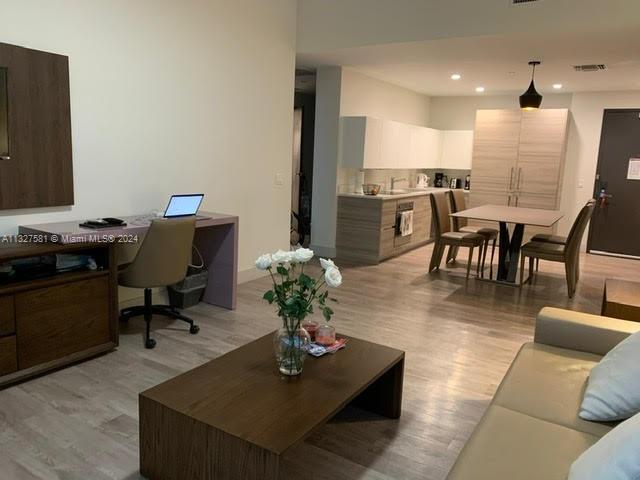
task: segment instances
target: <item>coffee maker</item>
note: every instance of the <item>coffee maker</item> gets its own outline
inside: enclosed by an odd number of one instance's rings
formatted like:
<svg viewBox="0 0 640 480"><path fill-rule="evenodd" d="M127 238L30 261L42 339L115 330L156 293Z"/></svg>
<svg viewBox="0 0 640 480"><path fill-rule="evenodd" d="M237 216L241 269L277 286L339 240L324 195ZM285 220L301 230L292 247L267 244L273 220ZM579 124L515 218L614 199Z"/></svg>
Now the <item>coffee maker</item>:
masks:
<svg viewBox="0 0 640 480"><path fill-rule="evenodd" d="M435 173L434 186L434 187L441 188L446 186L447 184L447 180L446 176L442 173Z"/></svg>

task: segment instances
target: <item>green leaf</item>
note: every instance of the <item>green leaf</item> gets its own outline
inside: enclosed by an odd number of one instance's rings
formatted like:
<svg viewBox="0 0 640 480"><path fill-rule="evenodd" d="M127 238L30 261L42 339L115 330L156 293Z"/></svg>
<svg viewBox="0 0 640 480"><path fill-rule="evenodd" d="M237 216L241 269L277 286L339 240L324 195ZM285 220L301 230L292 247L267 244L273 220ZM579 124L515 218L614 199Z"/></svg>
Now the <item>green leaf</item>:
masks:
<svg viewBox="0 0 640 480"><path fill-rule="evenodd" d="M284 266L280 265L278 265L277 268L277 273L284 276L288 276L288 271Z"/></svg>
<svg viewBox="0 0 640 480"><path fill-rule="evenodd" d="M326 321L330 321L333 313L333 310L328 307L325 307L321 306L320 308L324 317Z"/></svg>
<svg viewBox="0 0 640 480"><path fill-rule="evenodd" d="M298 278L298 281L301 286L305 289L309 289L313 287L314 283L313 279L307 275L303 273L301 273Z"/></svg>
<svg viewBox="0 0 640 480"><path fill-rule="evenodd" d="M272 304L274 301L276 297L276 295L274 291L273 290L269 290L263 295L263 299L267 301L268 301L269 304Z"/></svg>

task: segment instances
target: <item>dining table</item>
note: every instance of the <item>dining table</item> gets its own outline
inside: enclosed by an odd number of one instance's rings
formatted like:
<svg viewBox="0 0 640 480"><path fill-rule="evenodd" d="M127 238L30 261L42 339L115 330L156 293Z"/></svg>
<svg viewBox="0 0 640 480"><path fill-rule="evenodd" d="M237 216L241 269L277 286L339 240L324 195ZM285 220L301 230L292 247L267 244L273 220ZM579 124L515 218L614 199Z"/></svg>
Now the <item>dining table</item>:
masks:
<svg viewBox="0 0 640 480"><path fill-rule="evenodd" d="M451 214L452 217L464 218L474 220L499 223L499 243L498 268L496 281L517 286L516 281L521 248L524 236L525 226L543 227L551 228L564 216L560 211L489 204L464 210ZM509 225L513 225L512 232L509 232Z"/></svg>

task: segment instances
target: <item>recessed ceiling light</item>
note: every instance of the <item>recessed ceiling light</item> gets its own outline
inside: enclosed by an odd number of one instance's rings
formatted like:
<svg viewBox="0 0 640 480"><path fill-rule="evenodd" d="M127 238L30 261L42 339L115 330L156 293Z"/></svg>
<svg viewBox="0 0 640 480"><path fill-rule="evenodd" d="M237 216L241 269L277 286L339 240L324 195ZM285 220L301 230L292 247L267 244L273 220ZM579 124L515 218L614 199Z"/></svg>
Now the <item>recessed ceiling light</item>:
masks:
<svg viewBox="0 0 640 480"><path fill-rule="evenodd" d="M475 91L478 93L483 93L485 91L485 87L479 86L480 87L476 87Z"/></svg>
<svg viewBox="0 0 640 480"><path fill-rule="evenodd" d="M461 75L459 74L452 74L451 77L452 80L459 80L461 79Z"/></svg>
<svg viewBox="0 0 640 480"><path fill-rule="evenodd" d="M555 84L553 86L554 89L558 90L563 88L563 85L559 83Z"/></svg>

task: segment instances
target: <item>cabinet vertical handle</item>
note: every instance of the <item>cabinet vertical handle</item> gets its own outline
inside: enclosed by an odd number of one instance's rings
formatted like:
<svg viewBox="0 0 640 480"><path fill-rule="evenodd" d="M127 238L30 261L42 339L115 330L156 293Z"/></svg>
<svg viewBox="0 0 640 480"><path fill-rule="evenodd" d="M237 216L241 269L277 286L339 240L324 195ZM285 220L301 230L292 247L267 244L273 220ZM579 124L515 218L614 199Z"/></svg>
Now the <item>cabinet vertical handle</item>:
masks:
<svg viewBox="0 0 640 480"><path fill-rule="evenodd" d="M510 174L510 176L508 190L512 191L512 187L514 172L514 167L511 167Z"/></svg>
<svg viewBox="0 0 640 480"><path fill-rule="evenodd" d="M511 202L511 195L508 195L508 206L510 206Z"/></svg>
<svg viewBox="0 0 640 480"><path fill-rule="evenodd" d="M519 196L516 196L515 199L515 206L518 207Z"/></svg>
<svg viewBox="0 0 640 480"><path fill-rule="evenodd" d="M519 167L518 172L516 187L517 188L515 189L519 191L520 187L520 183L522 170L522 167Z"/></svg>

